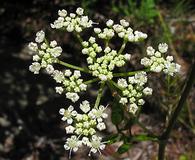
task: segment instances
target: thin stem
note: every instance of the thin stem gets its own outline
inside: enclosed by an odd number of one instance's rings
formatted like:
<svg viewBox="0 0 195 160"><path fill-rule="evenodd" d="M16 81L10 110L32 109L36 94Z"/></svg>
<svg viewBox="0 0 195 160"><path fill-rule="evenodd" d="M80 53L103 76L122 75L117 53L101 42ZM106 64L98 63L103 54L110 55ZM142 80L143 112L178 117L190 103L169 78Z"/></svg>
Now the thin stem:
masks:
<svg viewBox="0 0 195 160"><path fill-rule="evenodd" d="M151 136L153 137L157 137L157 136L153 134L150 130L146 128L144 124L143 124L138 120L136 118L136 123L146 132Z"/></svg>
<svg viewBox="0 0 195 160"><path fill-rule="evenodd" d="M178 104L173 114L172 115L168 124L168 126L164 133L162 134L160 138L159 147L158 160L164 160L165 148L171 132L176 122L181 111L188 96L193 85L195 76L195 62L193 61L192 69L190 73L189 77L184 88Z"/></svg>
<svg viewBox="0 0 195 160"><path fill-rule="evenodd" d="M81 44L82 45L83 40L81 36L77 33L75 33L75 37L76 36L78 40Z"/></svg>
<svg viewBox="0 0 195 160"><path fill-rule="evenodd" d="M108 81L115 87L121 90L125 90L117 84L117 83L112 80Z"/></svg>
<svg viewBox="0 0 195 160"><path fill-rule="evenodd" d="M59 60L58 59L57 63L67 67L70 68L78 70L82 72L89 73L90 73L90 71L86 69L73 65Z"/></svg>
<svg viewBox="0 0 195 160"><path fill-rule="evenodd" d="M87 84L85 85L90 84L96 82L100 80L99 78L94 78L90 80L84 82L84 84Z"/></svg>
<svg viewBox="0 0 195 160"><path fill-rule="evenodd" d="M105 82L101 82L100 89L99 89L97 98L95 104L94 108L98 108L103 92L103 89L105 85Z"/></svg>
<svg viewBox="0 0 195 160"><path fill-rule="evenodd" d="M148 72L151 70L148 68L145 69L136 71L134 71L123 73L115 73L114 72L113 77L125 77L135 75L137 73L143 71Z"/></svg>
<svg viewBox="0 0 195 160"><path fill-rule="evenodd" d="M127 42L128 41L124 40L122 45L118 53L119 54L121 54L124 50L126 46Z"/></svg>

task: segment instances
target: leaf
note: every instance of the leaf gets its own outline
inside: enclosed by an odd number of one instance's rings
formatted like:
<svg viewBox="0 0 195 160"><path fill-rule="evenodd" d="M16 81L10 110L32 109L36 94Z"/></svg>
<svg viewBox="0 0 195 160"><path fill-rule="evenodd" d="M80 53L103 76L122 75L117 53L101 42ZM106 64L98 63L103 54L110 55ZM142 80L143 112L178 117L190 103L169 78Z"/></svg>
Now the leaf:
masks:
<svg viewBox="0 0 195 160"><path fill-rule="evenodd" d="M113 135L106 137L105 141L108 141L108 144L112 144L116 142L117 142L117 141L119 137L119 135L117 134L113 134Z"/></svg>
<svg viewBox="0 0 195 160"><path fill-rule="evenodd" d="M158 138L154 137L151 137L147 135L142 134L144 135L137 135L133 137L133 140L138 141L158 141Z"/></svg>
<svg viewBox="0 0 195 160"><path fill-rule="evenodd" d="M111 119L113 124L117 125L121 123L124 118L123 106L115 99L112 105L112 110Z"/></svg>
<svg viewBox="0 0 195 160"><path fill-rule="evenodd" d="M120 154L122 154L126 152L131 148L132 144L126 144L128 143L122 145L118 148L117 152Z"/></svg>

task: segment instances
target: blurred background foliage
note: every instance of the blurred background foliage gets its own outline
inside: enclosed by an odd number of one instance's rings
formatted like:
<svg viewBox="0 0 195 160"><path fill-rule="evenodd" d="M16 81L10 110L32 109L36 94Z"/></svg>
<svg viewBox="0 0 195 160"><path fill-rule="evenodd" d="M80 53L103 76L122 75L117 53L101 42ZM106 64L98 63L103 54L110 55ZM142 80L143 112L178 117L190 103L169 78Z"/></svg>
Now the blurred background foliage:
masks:
<svg viewBox="0 0 195 160"><path fill-rule="evenodd" d="M159 42L166 42L170 45L169 54L175 56L177 63L182 64L182 70L179 76L166 78L162 75L156 74L150 77L150 85L154 90L154 95L146 100L148 101L143 108L140 120L144 122L150 129L156 133L160 133L168 120L177 103L192 61L195 53L195 4L193 0L87 0L33 0L29 1L23 0L18 1L10 0L5 0L0 2L0 100L0 159L4 160L12 160L62 159L66 159L67 155L63 148L63 144L66 137L63 124L61 124L58 112L59 108L68 106L70 102L66 100L64 96L60 96L55 93L54 88L55 84L47 74L42 74L35 76L27 70L31 62L31 56L27 54L29 51L27 47L28 43L33 40L36 32L43 28L47 31L50 39L55 39L60 42L65 52L64 57L66 60L74 64L81 64L85 63L84 58L79 56L80 49L75 40L68 34L61 32L55 32L51 31L49 25L57 16L57 10L64 8L69 11L73 11L80 6L84 8L86 12L93 20L101 25L109 19L113 19L117 22L123 18L129 21L132 27L147 33L149 38L145 42L130 45L126 48L126 52L132 53L132 61L127 65L126 69L130 70L139 69L138 61L145 55L145 46L152 45L156 47ZM190 160L195 159L194 151L195 149L195 93L194 89L190 95L180 116L177 126L173 132L168 148L168 159ZM128 157L139 153L137 150L144 150L137 159L144 160L156 158L156 145L142 143L141 145L136 143L132 146L124 146L119 150L122 154L125 148L130 149L130 155L121 155L124 157ZM119 160L120 156L111 154L114 147L110 147L103 154ZM92 99L94 98L96 86L94 86L87 93ZM87 159L82 152L74 157L76 159ZM104 100L105 104L114 100L111 97L107 96ZM109 135L115 130L111 128L104 135ZM139 128L134 125L134 133L139 132ZM118 46L121 44L116 41L112 44ZM84 39L90 35L83 34Z"/></svg>

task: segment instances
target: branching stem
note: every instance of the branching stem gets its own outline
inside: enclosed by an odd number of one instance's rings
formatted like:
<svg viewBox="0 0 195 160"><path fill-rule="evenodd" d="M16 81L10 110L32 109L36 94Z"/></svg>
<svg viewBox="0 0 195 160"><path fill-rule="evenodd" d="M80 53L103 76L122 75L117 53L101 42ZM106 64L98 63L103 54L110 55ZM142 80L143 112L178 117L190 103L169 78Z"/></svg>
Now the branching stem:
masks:
<svg viewBox="0 0 195 160"><path fill-rule="evenodd" d="M57 63L62 65L68 68L69 68L81 71L81 72L90 73L90 71L84 68L79 67L65 62L58 60Z"/></svg>

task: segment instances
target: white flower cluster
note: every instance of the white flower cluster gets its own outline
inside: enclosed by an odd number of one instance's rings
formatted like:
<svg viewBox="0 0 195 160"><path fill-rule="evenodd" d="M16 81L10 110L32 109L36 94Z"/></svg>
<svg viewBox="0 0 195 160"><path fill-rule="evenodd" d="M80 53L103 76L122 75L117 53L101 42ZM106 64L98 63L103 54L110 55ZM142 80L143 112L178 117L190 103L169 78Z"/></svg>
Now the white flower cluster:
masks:
<svg viewBox="0 0 195 160"><path fill-rule="evenodd" d="M97 55L102 51L102 48L97 44L95 39L94 37L90 37L88 41L89 42L85 41L83 43L84 50L83 48L82 53L88 55L87 62L89 64L88 68L92 71L92 75L98 77L103 81L105 81L108 79L112 79L113 77L112 71L114 70L115 66L120 67L124 66L126 60L130 60L131 55L129 54L121 55L123 54L118 54L116 50L112 50L110 47L106 47L103 51L104 55L102 56ZM99 56L98 58L96 57Z"/></svg>
<svg viewBox="0 0 195 160"><path fill-rule="evenodd" d="M129 103L128 110L133 114L135 114L139 107L143 105L146 102L142 99L143 95L151 95L152 93L152 89L148 87L145 88L144 85L146 84L147 80L147 76L146 72L142 72L144 71L136 73L134 76L128 78L128 83L127 80L122 78L118 80L118 85L122 91L123 98L122 96L119 102L124 105L128 103Z"/></svg>
<svg viewBox="0 0 195 160"><path fill-rule="evenodd" d="M110 39L117 33L119 37L124 39L127 42L137 42L139 41L147 38L147 34L143 33L139 31L132 31L134 30L130 27L129 26L129 22L128 22L125 20L124 19L120 20L120 24L114 24L114 21L110 19L110 20L107 21L106 24L108 28L104 28L102 31L100 28L94 28L94 32L98 35L99 38L104 39Z"/></svg>
<svg viewBox="0 0 195 160"><path fill-rule="evenodd" d="M82 91L86 91L87 85L83 83L83 79L80 79L81 75L80 71L76 70L75 70L73 74L72 72L68 69L63 72L56 70L54 71L52 75L54 79L57 83L59 83L63 84L63 88L62 86L59 86L55 88L57 93L62 94L62 93L64 90L68 93L66 93L66 98L70 99L73 103L74 102L78 101L79 97L77 93Z"/></svg>
<svg viewBox="0 0 195 160"><path fill-rule="evenodd" d="M151 46L147 47L147 54L149 57L150 58L145 57L141 59L141 64L145 66L145 67L149 67L151 71L156 72L160 72L162 71L167 74L173 76L175 72L176 73L180 71L180 67L182 67L178 64L173 62L173 56L168 56L165 58L163 57L165 57L164 53L166 53L168 49L168 45L166 43L162 43L158 45L158 50L160 51L154 51L156 50L152 47Z"/></svg>
<svg viewBox="0 0 195 160"><path fill-rule="evenodd" d="M59 16L57 20L56 19L52 25L51 23L51 28L54 28L59 29L64 28L66 31L71 32L75 31L77 32L81 32L84 28L88 28L91 27L93 22L90 20L89 20L88 16L83 16L84 10L81 8L77 8L76 13L70 13L68 17L67 11L63 9L64 10L59 10L58 13Z"/></svg>
<svg viewBox="0 0 195 160"><path fill-rule="evenodd" d="M45 38L45 34L42 30L38 32L37 32L35 40L36 43L32 42L29 43L29 48L34 52L33 59L34 62L29 66L29 70L35 74L39 74L39 72L41 68L45 68L48 74L52 74L54 70L53 66L51 64L56 62L58 57L60 56L62 52L62 48L58 46L56 41L51 41L48 45L45 41L44 43Z"/></svg>
<svg viewBox="0 0 195 160"><path fill-rule="evenodd" d="M85 100L80 104L80 108L83 113L83 114L78 113L75 111L73 106L69 106L67 110L63 108L61 108L59 112L62 116L63 114L62 121L66 121L68 125L65 129L67 134L71 134L73 135L69 138L68 138L64 146L65 150L70 150L70 155L72 150L75 152L79 149L80 146L84 145L90 148L89 156L91 152L96 153L96 152L104 149L105 147L105 142L101 142L102 138L96 135L97 131L97 130L101 131L107 128L103 120L103 119L107 118L108 115L104 112L106 108L100 104L99 108L95 108L91 109L89 102Z"/></svg>

